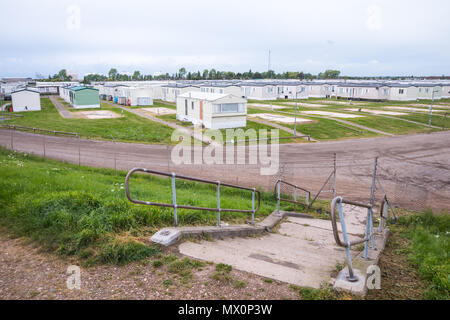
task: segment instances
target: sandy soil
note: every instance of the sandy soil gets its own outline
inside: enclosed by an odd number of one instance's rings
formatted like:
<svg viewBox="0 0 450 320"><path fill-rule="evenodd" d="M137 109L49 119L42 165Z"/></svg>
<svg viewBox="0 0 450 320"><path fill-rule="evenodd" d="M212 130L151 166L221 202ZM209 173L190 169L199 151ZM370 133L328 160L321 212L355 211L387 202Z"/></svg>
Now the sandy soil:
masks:
<svg viewBox="0 0 450 320"><path fill-rule="evenodd" d="M224 282L211 278L215 271L215 265L208 264L200 271L194 271L194 277L187 283L181 283L180 279L167 271L165 266L158 268L153 267L151 259L122 266L109 265L86 268L81 267L81 289L68 290L66 283L68 278L67 269L70 265L77 265L77 261L73 259L63 259L55 255L40 252L30 245L25 245L21 239L12 239L0 232L0 299L149 299L153 300L188 299L298 299L298 294L285 283L267 280L261 277L235 270L230 273L232 280L228 282ZM164 281L170 279L172 285L165 285Z"/></svg>

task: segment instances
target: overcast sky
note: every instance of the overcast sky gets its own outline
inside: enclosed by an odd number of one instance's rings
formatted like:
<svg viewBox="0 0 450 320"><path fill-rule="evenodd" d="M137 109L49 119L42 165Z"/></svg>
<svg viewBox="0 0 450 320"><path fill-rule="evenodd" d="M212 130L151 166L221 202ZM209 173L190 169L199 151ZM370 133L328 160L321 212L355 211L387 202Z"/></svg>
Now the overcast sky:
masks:
<svg viewBox="0 0 450 320"><path fill-rule="evenodd" d="M0 76L34 76L37 72L46 76L64 68L82 75L93 72L106 73L112 66L121 71L139 70L146 75L160 71L172 73L183 67L193 71L213 68L238 72L249 71L266 71L268 67L268 50L272 52L272 69L276 71L303 71L316 74L326 69L340 69L344 75L356 76L369 75L450 75L450 1L446 0L316 0L312 1L290 0L186 0L157 1L119 0L63 0L15 1L0 0Z"/></svg>

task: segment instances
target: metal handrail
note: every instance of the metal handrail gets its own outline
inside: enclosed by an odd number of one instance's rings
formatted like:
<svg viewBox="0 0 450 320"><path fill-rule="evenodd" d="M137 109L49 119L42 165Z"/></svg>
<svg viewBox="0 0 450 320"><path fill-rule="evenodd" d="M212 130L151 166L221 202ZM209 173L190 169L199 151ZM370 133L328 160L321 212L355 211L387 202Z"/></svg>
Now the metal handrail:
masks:
<svg viewBox="0 0 450 320"><path fill-rule="evenodd" d="M389 209L390 209L394 217L394 220L397 220L397 217L388 199L386 194L385 193L381 202L380 209L380 221L378 229L381 231L383 229L389 218Z"/></svg>
<svg viewBox="0 0 450 320"><path fill-rule="evenodd" d="M129 201L136 204L164 207L170 207L174 209L174 216L175 226L178 226L177 215L177 209L187 209L196 210L217 212L217 224L220 228L220 212L229 212L252 213L252 223L254 226L254 219L255 213L259 211L261 202L261 193L256 189L224 183L217 181L208 180L180 175L176 175L175 173L169 173L146 169L144 168L134 168L128 172L125 181L125 185L126 195ZM152 202L133 199L131 196L129 186L129 181L132 174L137 172L140 172L159 175L169 177L172 179L172 194L173 200L172 204ZM217 207L215 208L202 207L183 205L178 205L176 201L176 193L175 182L176 178L191 181L199 182L216 185L217 187ZM220 205L220 188L221 186L234 188L244 190L252 191L252 210L231 209L221 208ZM258 196L257 202L257 206L255 209L255 192Z"/></svg>
<svg viewBox="0 0 450 320"><path fill-rule="evenodd" d="M351 282L358 281L358 278L354 275L350 250L352 246L362 243L365 243L364 252L364 258L368 260L368 254L369 242L371 242L373 248L375 251L375 234L373 226L373 216L372 212L373 206L370 204L365 204L353 201L345 200L341 197L335 197L331 203L331 218L334 237L337 245L345 248L348 266L349 274L346 278ZM366 230L365 237L362 239L353 241L349 241L345 221L344 212L343 214L342 204L347 204L365 208L367 209ZM339 214L343 237L343 241L341 240L337 226L335 210L336 204L338 204Z"/></svg>
<svg viewBox="0 0 450 320"><path fill-rule="evenodd" d="M278 213L280 210L280 201L292 203L294 204L294 210L296 213L296 208L297 204L303 204L306 206L306 210L310 209L309 208L310 202L309 204L311 192L310 191L306 189L293 184L282 180L283 179L278 179L276 184L274 188L274 194L277 201L277 207ZM280 191L281 184L284 184L290 186L294 188L294 200L289 199L281 198L281 189ZM305 203L304 203L297 201L297 190L300 190L306 192L306 196Z"/></svg>

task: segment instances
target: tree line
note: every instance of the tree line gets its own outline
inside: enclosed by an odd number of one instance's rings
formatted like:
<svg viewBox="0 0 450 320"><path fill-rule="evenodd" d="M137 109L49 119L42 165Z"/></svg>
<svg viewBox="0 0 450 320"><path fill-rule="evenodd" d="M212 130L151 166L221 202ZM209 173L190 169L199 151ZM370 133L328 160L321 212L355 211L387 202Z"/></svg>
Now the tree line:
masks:
<svg viewBox="0 0 450 320"><path fill-rule="evenodd" d="M155 76L151 75L145 75L138 71L134 71L133 75L127 74L119 73L116 68L111 68L107 75L97 74L89 74L84 76L83 83L99 82L106 81L138 81L161 80L248 80L271 79L294 79L303 80L326 79L336 79L340 77L340 71L336 70L327 70L316 75L310 73L286 71L287 72L277 73L272 70L261 72L249 70L248 72L244 72L220 71L213 68L209 70L207 69L195 72L187 71L185 67L178 69L178 72L171 74L168 73ZM41 81L71 81L72 77L68 75L66 69L63 69L53 76L49 75L48 79L41 79Z"/></svg>

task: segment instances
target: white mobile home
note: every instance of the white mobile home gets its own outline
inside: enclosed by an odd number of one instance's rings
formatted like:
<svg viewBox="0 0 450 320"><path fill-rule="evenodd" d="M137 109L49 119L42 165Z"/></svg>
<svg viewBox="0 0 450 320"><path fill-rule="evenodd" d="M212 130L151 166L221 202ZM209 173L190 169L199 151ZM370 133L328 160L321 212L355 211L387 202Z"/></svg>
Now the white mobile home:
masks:
<svg viewBox="0 0 450 320"><path fill-rule="evenodd" d="M177 102L177 97L187 92L193 92L195 91L200 92L200 87L195 85L187 84L167 84L169 85L162 86L162 98L164 101L171 102Z"/></svg>
<svg viewBox="0 0 450 320"><path fill-rule="evenodd" d="M434 98L434 100L440 100L442 97L442 88L440 85L434 84L426 84L422 83L420 84L413 84L418 88L417 91L417 99L425 99L430 100Z"/></svg>
<svg viewBox="0 0 450 320"><path fill-rule="evenodd" d="M227 94L231 94L237 96L241 96L241 89L238 85L226 83L222 83L219 82L215 83L208 83L199 85L200 89L200 92L212 93Z"/></svg>
<svg viewBox="0 0 450 320"><path fill-rule="evenodd" d="M337 97L352 100L378 100L376 101L384 100L388 100L390 97L390 89L387 85L368 83L347 83L343 84L338 84Z"/></svg>
<svg viewBox="0 0 450 320"><path fill-rule="evenodd" d="M259 82L249 82L241 84L241 96L247 99L260 100L276 100L278 96L277 88L277 84L273 83Z"/></svg>
<svg viewBox="0 0 450 320"><path fill-rule="evenodd" d="M40 98L40 94L37 90L29 88L25 88L11 93L13 112L32 111L40 111L41 109Z"/></svg>
<svg viewBox="0 0 450 320"><path fill-rule="evenodd" d="M181 121L189 121L198 126L202 125L207 128L213 129L237 128L246 126L247 106L247 101L243 98L229 94L197 92L193 91L182 94L177 97L177 119Z"/></svg>
<svg viewBox="0 0 450 320"><path fill-rule="evenodd" d="M418 93L418 89L417 87L410 84L402 83L391 83L387 85L390 87L390 95L389 100L400 101L414 101L417 99Z"/></svg>

